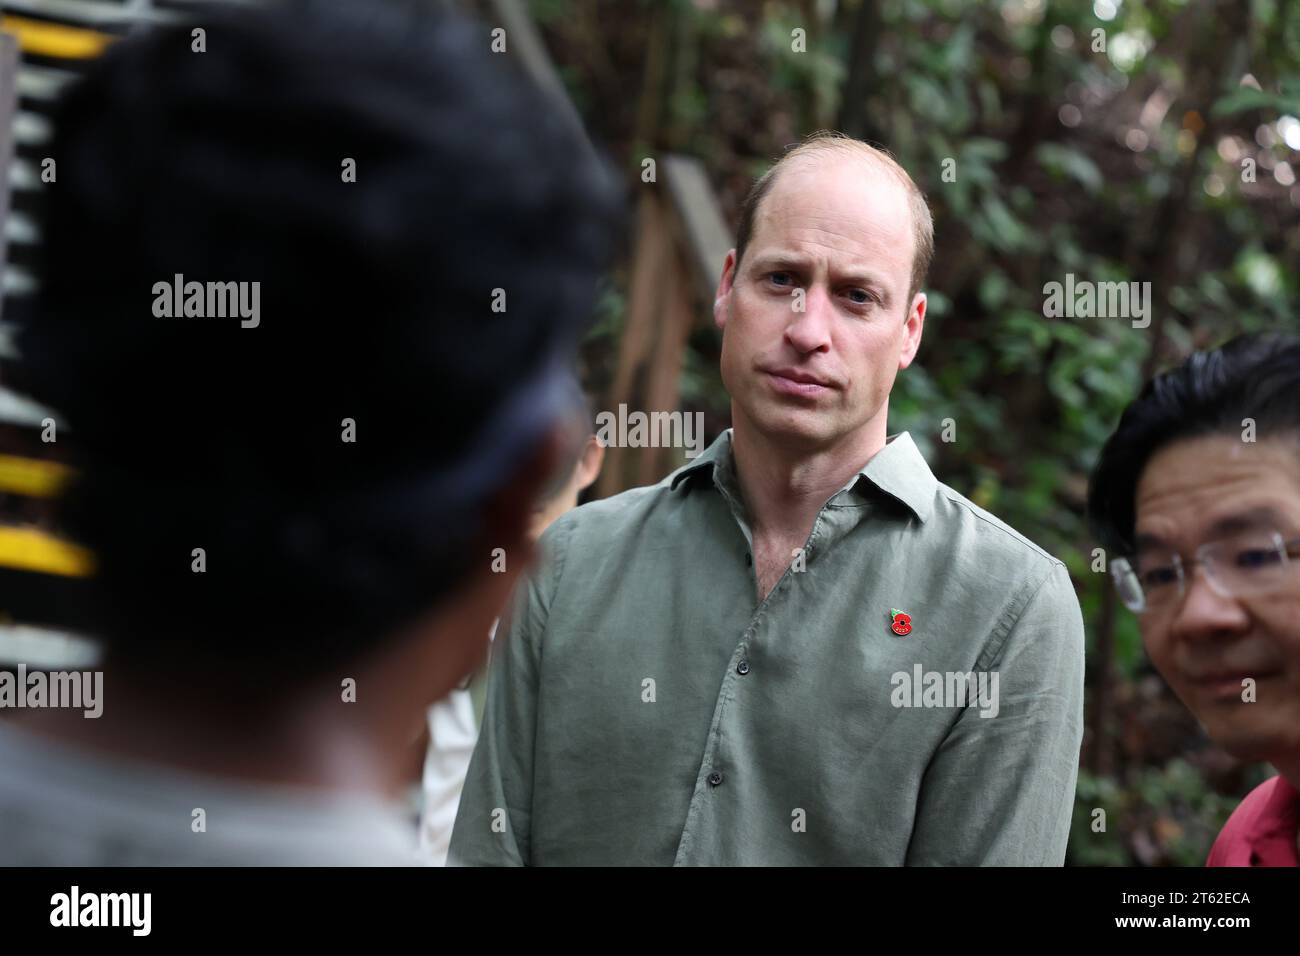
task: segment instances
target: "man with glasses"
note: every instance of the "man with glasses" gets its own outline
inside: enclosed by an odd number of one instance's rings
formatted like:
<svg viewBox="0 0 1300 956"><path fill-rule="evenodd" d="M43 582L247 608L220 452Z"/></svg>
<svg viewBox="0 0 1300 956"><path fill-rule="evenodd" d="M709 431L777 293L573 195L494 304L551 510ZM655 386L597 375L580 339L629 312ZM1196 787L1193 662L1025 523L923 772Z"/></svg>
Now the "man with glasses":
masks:
<svg viewBox="0 0 1300 956"><path fill-rule="evenodd" d="M1300 789L1300 340L1278 336L1242 336L1216 350L1192 355L1182 366L1154 379L1128 408L1102 452L1089 492L1089 517L1100 540L1114 555L1109 566L1121 599L1139 618L1143 641L1154 664L1213 739L1240 760L1271 762L1281 773L1254 790L1234 812L1211 850L1208 866L1297 866Z"/></svg>

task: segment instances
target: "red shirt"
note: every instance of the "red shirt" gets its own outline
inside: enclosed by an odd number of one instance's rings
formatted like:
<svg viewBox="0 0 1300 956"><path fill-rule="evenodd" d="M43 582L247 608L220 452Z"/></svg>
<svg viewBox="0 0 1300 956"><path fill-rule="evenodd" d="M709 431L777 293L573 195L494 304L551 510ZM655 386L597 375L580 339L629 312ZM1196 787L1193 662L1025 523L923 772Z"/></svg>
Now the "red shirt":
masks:
<svg viewBox="0 0 1300 956"><path fill-rule="evenodd" d="M1300 826L1300 792L1279 775L1255 788L1232 813L1211 849L1205 866L1242 867L1295 867L1300 865L1300 850L1297 845L1297 831Z"/></svg>

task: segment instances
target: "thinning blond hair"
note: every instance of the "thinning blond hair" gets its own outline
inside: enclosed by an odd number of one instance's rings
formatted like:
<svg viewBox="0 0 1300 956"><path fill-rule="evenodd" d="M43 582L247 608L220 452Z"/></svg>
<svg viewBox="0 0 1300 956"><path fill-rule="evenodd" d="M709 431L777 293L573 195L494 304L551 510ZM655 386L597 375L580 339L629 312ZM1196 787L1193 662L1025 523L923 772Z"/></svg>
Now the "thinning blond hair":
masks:
<svg viewBox="0 0 1300 956"><path fill-rule="evenodd" d="M751 238L760 204L770 191L777 174L783 166L799 158L831 152L848 154L864 160L877 169L891 175L906 191L913 226L914 250L910 288L905 308L909 308L912 300L924 285L934 253L933 221L925 196L907 172L888 151L834 131L818 131L791 148L752 185L742 205L736 243L736 263L738 267Z"/></svg>

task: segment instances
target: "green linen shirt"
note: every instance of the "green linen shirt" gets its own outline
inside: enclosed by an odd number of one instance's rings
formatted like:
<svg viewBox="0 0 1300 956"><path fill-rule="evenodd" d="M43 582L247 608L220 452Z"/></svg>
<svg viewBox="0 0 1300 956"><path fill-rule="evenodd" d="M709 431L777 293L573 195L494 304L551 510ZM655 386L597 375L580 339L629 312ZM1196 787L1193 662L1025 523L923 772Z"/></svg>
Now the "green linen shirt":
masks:
<svg viewBox="0 0 1300 956"><path fill-rule="evenodd" d="M804 548L765 600L758 602L752 544L727 430L700 456L659 483L579 507L554 523L541 539L539 564L517 589L494 647L483 727L468 773L451 843L453 865L1060 865L1064 860L1081 744L1084 634L1079 606L1065 566L1012 529L935 479L907 432L893 437L819 512Z"/></svg>

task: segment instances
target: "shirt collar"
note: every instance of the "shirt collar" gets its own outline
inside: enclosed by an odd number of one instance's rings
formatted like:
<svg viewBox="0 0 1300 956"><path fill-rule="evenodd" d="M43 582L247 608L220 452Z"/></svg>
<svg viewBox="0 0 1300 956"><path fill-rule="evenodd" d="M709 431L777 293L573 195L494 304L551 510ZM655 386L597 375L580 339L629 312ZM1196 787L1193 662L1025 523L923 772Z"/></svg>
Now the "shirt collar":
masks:
<svg viewBox="0 0 1300 956"><path fill-rule="evenodd" d="M721 462L731 462L731 429L725 429L703 452L692 461L669 476L670 488L675 491L685 480L687 489L693 484L686 479L713 473L714 466Z"/></svg>
<svg viewBox="0 0 1300 956"><path fill-rule="evenodd" d="M1250 827L1244 834L1244 838L1251 848L1253 858L1258 860L1258 865L1273 866L1294 865L1300 850L1297 845L1300 840L1300 792L1284 778L1279 776L1275 780L1267 801Z"/></svg>
<svg viewBox="0 0 1300 956"><path fill-rule="evenodd" d="M849 480L840 493L856 488L864 481L904 505L923 523L933 514L934 498L938 482L907 431L887 437L885 446L878 452ZM669 478L671 488L675 490L681 485L689 486L693 483L687 479L710 473L716 481L735 473L731 440L732 430L727 428L695 461L682 467Z"/></svg>

